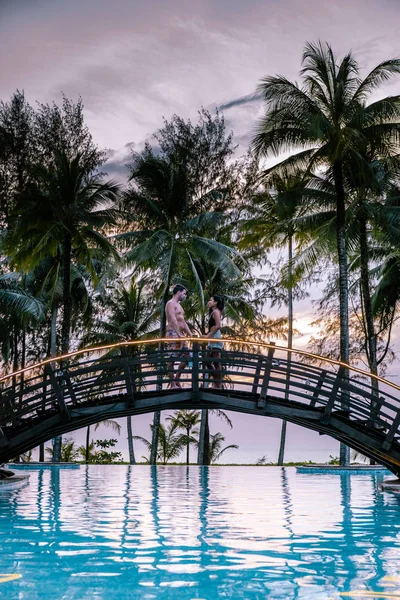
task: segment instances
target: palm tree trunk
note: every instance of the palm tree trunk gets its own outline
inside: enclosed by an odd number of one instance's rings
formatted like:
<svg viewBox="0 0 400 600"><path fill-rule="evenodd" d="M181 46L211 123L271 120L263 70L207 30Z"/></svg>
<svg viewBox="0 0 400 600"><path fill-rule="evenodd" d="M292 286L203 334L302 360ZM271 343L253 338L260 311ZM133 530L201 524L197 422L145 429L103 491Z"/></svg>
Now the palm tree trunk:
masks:
<svg viewBox="0 0 400 600"><path fill-rule="evenodd" d="M199 437L198 454L198 465L206 466L210 464L210 454L209 447L210 449L209 438L210 434L209 434L208 411L207 409L202 409L201 414L201 420Z"/></svg>
<svg viewBox="0 0 400 600"><path fill-rule="evenodd" d="M50 334L49 347L49 353L50 357L56 356L57 350L57 333L56 328L57 324L58 308L56 302L53 300L51 316ZM39 447L39 461L44 463L45 457L45 447L43 442ZM53 459L54 457L54 440L53 438Z"/></svg>
<svg viewBox="0 0 400 600"><path fill-rule="evenodd" d="M190 428L187 428L186 431L187 435L186 450L186 464L189 465L190 459L190 443L189 439L190 433Z"/></svg>
<svg viewBox="0 0 400 600"><path fill-rule="evenodd" d="M13 372L16 372L18 369L19 349L18 351L18 327L16 323L13 328L14 335L12 344L13 352L12 358L13 360ZM13 376L12 381L12 395L15 406L17 409L17 381L16 376ZM19 455L15 458L15 462L20 462L20 458Z"/></svg>
<svg viewBox="0 0 400 600"><path fill-rule="evenodd" d="M18 369L19 353L18 344L19 340L18 329L17 325L15 324L12 329L13 333L12 346L12 358L13 364L12 369L15 373ZM15 405L17 405L16 391L17 389L17 381L16 376L13 376L12 381L12 387L13 397Z"/></svg>
<svg viewBox="0 0 400 600"><path fill-rule="evenodd" d="M163 339L164 338L166 334L166 305L168 301L169 291L168 287L167 287L165 292L164 292L161 304L161 309L160 330L160 335Z"/></svg>
<svg viewBox="0 0 400 600"><path fill-rule="evenodd" d="M340 323L340 361L349 364L349 325L348 302L348 269L345 226L345 194L343 181L342 162L339 160L334 163L333 168L337 205L336 210L336 227L337 247L339 270L339 301ZM341 442L340 447L340 466L348 466L350 462L350 453L349 448ZM348 394L342 393L342 408L347 411L349 402ZM348 372L345 372L344 378L348 380Z"/></svg>
<svg viewBox="0 0 400 600"><path fill-rule="evenodd" d="M132 417L128 415L127 420L127 427L128 439L129 459L130 465L132 465L136 464L133 442L132 431Z"/></svg>
<svg viewBox="0 0 400 600"><path fill-rule="evenodd" d="M67 233L64 238L63 257L63 316L61 340L61 350L62 354L66 354L69 352L72 306L70 290L71 284L71 266L72 244L71 234Z"/></svg>
<svg viewBox="0 0 400 600"><path fill-rule="evenodd" d="M51 319L50 342L50 357L56 356L57 352L57 326L58 308L56 303L54 303L52 309Z"/></svg>
<svg viewBox="0 0 400 600"><path fill-rule="evenodd" d="M89 462L89 456L90 438L90 424L87 428L86 433L86 442L85 457L85 461L87 465Z"/></svg>
<svg viewBox="0 0 400 600"><path fill-rule="evenodd" d="M71 284L71 267L72 241L71 236L68 232L64 237L63 258L63 315L61 339L61 351L63 355L69 353L72 306L70 290ZM59 462L61 457L62 440L61 436L57 436L54 440L53 453L53 461Z"/></svg>
<svg viewBox="0 0 400 600"><path fill-rule="evenodd" d="M56 303L54 301L52 308L51 322L50 337L50 357L55 357L57 354L57 332L56 328L57 324L58 308ZM62 441L62 436L56 436L53 440L53 447L52 462L60 462L61 457Z"/></svg>
<svg viewBox="0 0 400 600"><path fill-rule="evenodd" d="M293 251L293 233L290 229L288 237L288 347L292 349L293 341L293 275L292 271ZM286 440L287 423L284 419L282 423L280 446L278 458L278 466L282 466L284 461L284 456ZM285 390L285 401L288 402L289 396L289 377L291 362L291 353L288 351L287 360L287 369L288 375Z"/></svg>
<svg viewBox="0 0 400 600"><path fill-rule="evenodd" d="M152 440L150 460L150 465L156 465L158 452L159 429L160 425L160 411L155 411L153 421L152 436Z"/></svg>
<svg viewBox="0 0 400 600"><path fill-rule="evenodd" d="M26 325L24 324L22 328L21 343L21 363L20 365L21 369L24 369L26 361ZM20 383L19 404L21 407L23 399L24 377L24 373L22 373L20 377Z"/></svg>
<svg viewBox="0 0 400 600"><path fill-rule="evenodd" d="M158 441L160 420L161 420L161 411L155 411L153 419L152 444L150 458L150 464L155 466L157 459ZM164 338L166 334L166 316L165 309L167 301L168 301L169 285L166 285L164 293L162 298L161 305L160 333L160 337ZM161 389L162 385L162 380L160 377L160 381L157 385L157 389ZM160 344L159 350L162 350L162 344Z"/></svg>
<svg viewBox="0 0 400 600"><path fill-rule="evenodd" d="M364 215L360 215L359 219L360 233L360 279L362 299L363 316L366 328L367 340L366 340L368 349L367 353L368 363L372 374L378 375L377 344L372 307L370 289L369 266L369 254L367 236L367 222ZM379 405L379 383L376 379L371 379L372 398L371 413L371 418L375 419L377 415L377 408ZM375 464L374 460L370 458L370 464Z"/></svg>

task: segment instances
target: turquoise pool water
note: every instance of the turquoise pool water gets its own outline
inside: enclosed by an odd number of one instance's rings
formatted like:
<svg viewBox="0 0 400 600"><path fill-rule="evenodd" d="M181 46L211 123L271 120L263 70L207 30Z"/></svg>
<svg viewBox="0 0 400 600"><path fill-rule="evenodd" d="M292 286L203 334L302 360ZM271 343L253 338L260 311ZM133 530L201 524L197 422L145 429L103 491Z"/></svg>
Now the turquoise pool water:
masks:
<svg viewBox="0 0 400 600"><path fill-rule="evenodd" d="M350 597L400 598L400 498L377 490L383 474L299 474L294 469L238 467L199 468L195 467L91 466L79 470L37 469L31 472L29 486L0 495L0 597L5 599L34 600L138 599L142 600L291 599L324 599Z"/></svg>

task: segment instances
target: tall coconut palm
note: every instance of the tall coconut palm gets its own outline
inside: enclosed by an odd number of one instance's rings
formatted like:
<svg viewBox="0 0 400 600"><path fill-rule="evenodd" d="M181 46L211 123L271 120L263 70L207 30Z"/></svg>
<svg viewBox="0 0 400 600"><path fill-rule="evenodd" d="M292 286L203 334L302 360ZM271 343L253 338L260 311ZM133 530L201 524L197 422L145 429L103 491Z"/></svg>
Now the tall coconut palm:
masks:
<svg viewBox="0 0 400 600"><path fill-rule="evenodd" d="M38 321L43 316L44 308L43 304L40 299L28 289L21 273L12 272L0 276L0 345L2 358L5 363L8 363L10 356L10 351L14 344L14 337L16 322L21 323L21 319Z"/></svg>
<svg viewBox="0 0 400 600"><path fill-rule="evenodd" d="M222 448L222 445L226 438L219 432L210 435L209 458L209 464L211 464L218 461L225 452L230 449L237 449L240 447L235 444L231 444Z"/></svg>
<svg viewBox="0 0 400 600"><path fill-rule="evenodd" d="M226 422L231 429L233 428L233 424L227 413L219 409L203 409L201 412L201 422L198 443L198 465L210 465L210 445L209 414L214 414Z"/></svg>
<svg viewBox="0 0 400 600"><path fill-rule="evenodd" d="M157 437L158 442L157 451L157 457L165 466L170 460L177 459L187 444L186 434L179 433L179 426L177 422L171 421L167 427L160 423L159 428L159 434ZM143 437L137 435L132 438L142 442L151 453L152 451L153 441L150 441ZM154 425L150 425L152 430ZM195 442L194 438L190 441Z"/></svg>
<svg viewBox="0 0 400 600"><path fill-rule="evenodd" d="M172 416L167 417L167 420L177 424L178 428L184 430L186 433L186 464L189 465L190 459L190 450L191 438L199 432L194 429L200 422L201 417L198 411L194 410L185 410L183 409L175 412Z"/></svg>
<svg viewBox="0 0 400 600"><path fill-rule="evenodd" d="M117 258L117 254L110 242L101 231L105 227L116 222L116 213L113 205L118 197L119 189L115 182L101 182L101 176L88 173L80 153L71 159L66 152L61 150L56 153L54 165L50 167L38 165L33 169L34 180L24 200L24 206L9 233L8 240L15 252L13 258L14 263L24 270L33 270L44 258L62 256L62 293L63 315L61 339L61 354L69 353L72 309L71 284L71 267L73 263L84 266L95 282L97 274L93 266L93 256L99 249L105 255ZM60 443L56 443L55 460L59 459Z"/></svg>
<svg viewBox="0 0 400 600"><path fill-rule="evenodd" d="M335 187L336 205L336 238L339 274L340 336L340 358L344 363L349 363L348 280L348 270L345 222L347 193L352 180L352 173L357 169L359 175L369 176L370 164L366 157L370 148L379 154L392 155L397 152L396 140L400 137L400 96L387 97L367 105L368 99L379 85L394 75L400 73L400 60L396 59L383 62L376 67L362 81L358 64L350 52L339 63L330 46L320 42L316 44L307 43L303 54L302 87L281 76L265 77L258 88L265 102L266 113L260 124L254 140L254 148L259 155L265 157L287 151L296 152L273 168L277 171L289 173L293 168L313 172L323 168ZM349 463L349 452L341 445L341 463Z"/></svg>
<svg viewBox="0 0 400 600"><path fill-rule="evenodd" d="M110 419L106 419L95 424L94 428L95 432L101 425L112 428L112 430L120 434L121 429L121 425L117 421ZM90 433L90 426L87 427L86 435L85 458L85 462L89 464L90 452L91 448Z"/></svg>
<svg viewBox="0 0 400 600"><path fill-rule="evenodd" d="M361 319L364 340L365 354L372 374L377 375L379 364L384 360L388 346L378 355L378 337L385 331L385 327L376 330L372 297L373 288L371 272L371 265L389 254L399 238L400 213L398 209L398 193L394 190L391 182L398 174L399 167L397 161L374 161L371 165L369 178L358 181L357 174L353 175L352 189L348 192L348 204L346 214L346 236L348 245L351 250L349 269L358 276L352 287L360 297ZM328 179L313 177L303 193L313 200L312 208L307 214L296 219L297 226L313 235L312 243L295 259L295 263L308 263L308 268L313 268L318 260L329 258L332 251L336 226L335 189ZM378 382L372 378L373 395L378 398ZM385 195L388 190L393 194L384 201ZM378 269L374 267L375 275Z"/></svg>
<svg viewBox="0 0 400 600"><path fill-rule="evenodd" d="M98 302L102 316L94 320L88 333L84 337L80 346L84 347L90 344L100 343L105 344L144 339L151 333L159 320L158 308L151 289L151 283L149 278L143 277L139 279L134 277L127 283L121 281L113 286L108 286L106 294L100 295ZM127 416L128 444L130 464L136 464L132 438L132 418ZM126 351L134 354L138 350L134 347L130 347Z"/></svg>
<svg viewBox="0 0 400 600"><path fill-rule="evenodd" d="M63 354L68 352L71 328L72 303L71 294L71 263L84 266L95 281L98 277L93 265L93 255L99 248L105 256L119 257L114 248L102 231L105 227L116 223L116 212L114 206L120 188L113 182L101 182L101 176L88 173L81 161L80 153L71 159L62 150L56 154L55 167L49 168L39 165L34 168L35 183L30 186L29 194L25 199L24 210L16 221L11 232L14 247L19 246L14 256L14 263L27 270L34 268L44 258L57 256L61 245L63 281L63 316L61 340L61 350Z"/></svg>
<svg viewBox="0 0 400 600"><path fill-rule="evenodd" d="M288 309L288 329L287 344L290 349L293 343L294 316L293 311L294 289L293 264L293 248L295 241L300 242L302 233L297 224L299 218L308 211L308 199L304 192L309 178L300 173L295 173L291 175L271 177L269 184L271 191L266 191L261 193L253 199L252 212L256 212L241 225L244 233L238 248L256 247L260 251L267 251L269 248L287 246L287 268L282 277L282 284L287 292L286 302ZM286 439L287 421L283 420L278 461L278 466L283 464ZM290 368L291 354L288 352L288 369ZM288 400L288 384L285 391L285 399Z"/></svg>
<svg viewBox="0 0 400 600"><path fill-rule="evenodd" d="M169 296L172 279L183 273L191 273L193 284L204 305L203 291L199 269L199 262L204 261L216 267L223 269L229 277L235 278L241 273L236 263L238 255L232 247L216 241L217 231L226 221L226 215L215 210L198 214L198 206L218 206L218 198L222 195L216 190L204 190L203 202L197 197L193 197L186 164L180 153L166 157L155 155L149 146L143 153L135 157L130 180L133 184L124 197L124 211L135 216L136 230L116 236L120 241L128 245L126 256L127 261L143 268L150 269L157 275L161 283L160 293L161 299L161 316L160 335L164 338L166 325L165 306ZM155 465L160 418L160 413L156 412L154 416L153 436L154 440L151 463Z"/></svg>

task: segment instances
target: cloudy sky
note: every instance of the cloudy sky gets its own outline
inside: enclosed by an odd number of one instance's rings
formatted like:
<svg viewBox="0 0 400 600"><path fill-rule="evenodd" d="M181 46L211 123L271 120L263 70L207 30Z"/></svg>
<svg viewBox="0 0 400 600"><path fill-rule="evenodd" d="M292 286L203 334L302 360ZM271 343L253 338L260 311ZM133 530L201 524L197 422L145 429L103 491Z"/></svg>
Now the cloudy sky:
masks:
<svg viewBox="0 0 400 600"><path fill-rule="evenodd" d="M0 0L0 99L7 101L16 89L23 89L30 102L59 102L63 91L72 100L82 95L87 121L96 142L109 151L109 173L125 179L124 164L128 161L131 147L139 148L162 123L162 117L170 118L174 113L186 118L195 118L197 110L202 106L211 109L222 107L227 122L241 148L245 149L251 139L255 123L262 110L258 102L240 102L254 91L257 84L263 75L279 73L293 79L298 76L301 54L305 41L327 40L339 55L353 49L365 73L381 60L400 56L400 40L397 26L400 16L400 0L205 0ZM275 459L279 424L244 416L237 420L233 435L226 431L230 443L235 441L241 445L240 455L250 456L250 447L256 455L266 454ZM327 455L336 448L336 443L297 429L289 438L288 457L311 457L313 447L317 447ZM266 426L268 430L268 444L263 441ZM400 84L391 84L385 92L389 92ZM141 417L140 428L149 421ZM302 319L307 322L306 309Z"/></svg>

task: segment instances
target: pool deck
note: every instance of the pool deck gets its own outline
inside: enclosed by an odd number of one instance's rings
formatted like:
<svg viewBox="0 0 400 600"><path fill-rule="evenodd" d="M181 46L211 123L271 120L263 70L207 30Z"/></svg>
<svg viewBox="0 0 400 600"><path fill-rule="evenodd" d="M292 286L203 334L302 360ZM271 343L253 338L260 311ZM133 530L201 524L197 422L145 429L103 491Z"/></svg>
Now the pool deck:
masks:
<svg viewBox="0 0 400 600"><path fill-rule="evenodd" d="M383 491L389 492L396 493L400 494L400 479L388 479L379 484L379 488Z"/></svg>
<svg viewBox="0 0 400 600"><path fill-rule="evenodd" d="M29 482L29 474L16 474L11 470L7 469L3 471L10 471L8 476L0 479L0 492L6 490L15 489L24 485Z"/></svg>
<svg viewBox="0 0 400 600"><path fill-rule="evenodd" d="M364 473L387 473L388 471L385 466L379 465L371 465L359 463L348 466L322 464L318 464L297 466L295 470L299 473L339 473L343 472Z"/></svg>
<svg viewBox="0 0 400 600"><path fill-rule="evenodd" d="M66 468L79 469L81 465L79 463L65 462L23 462L19 463L7 463L7 466L12 469L22 469L31 470L45 468Z"/></svg>

